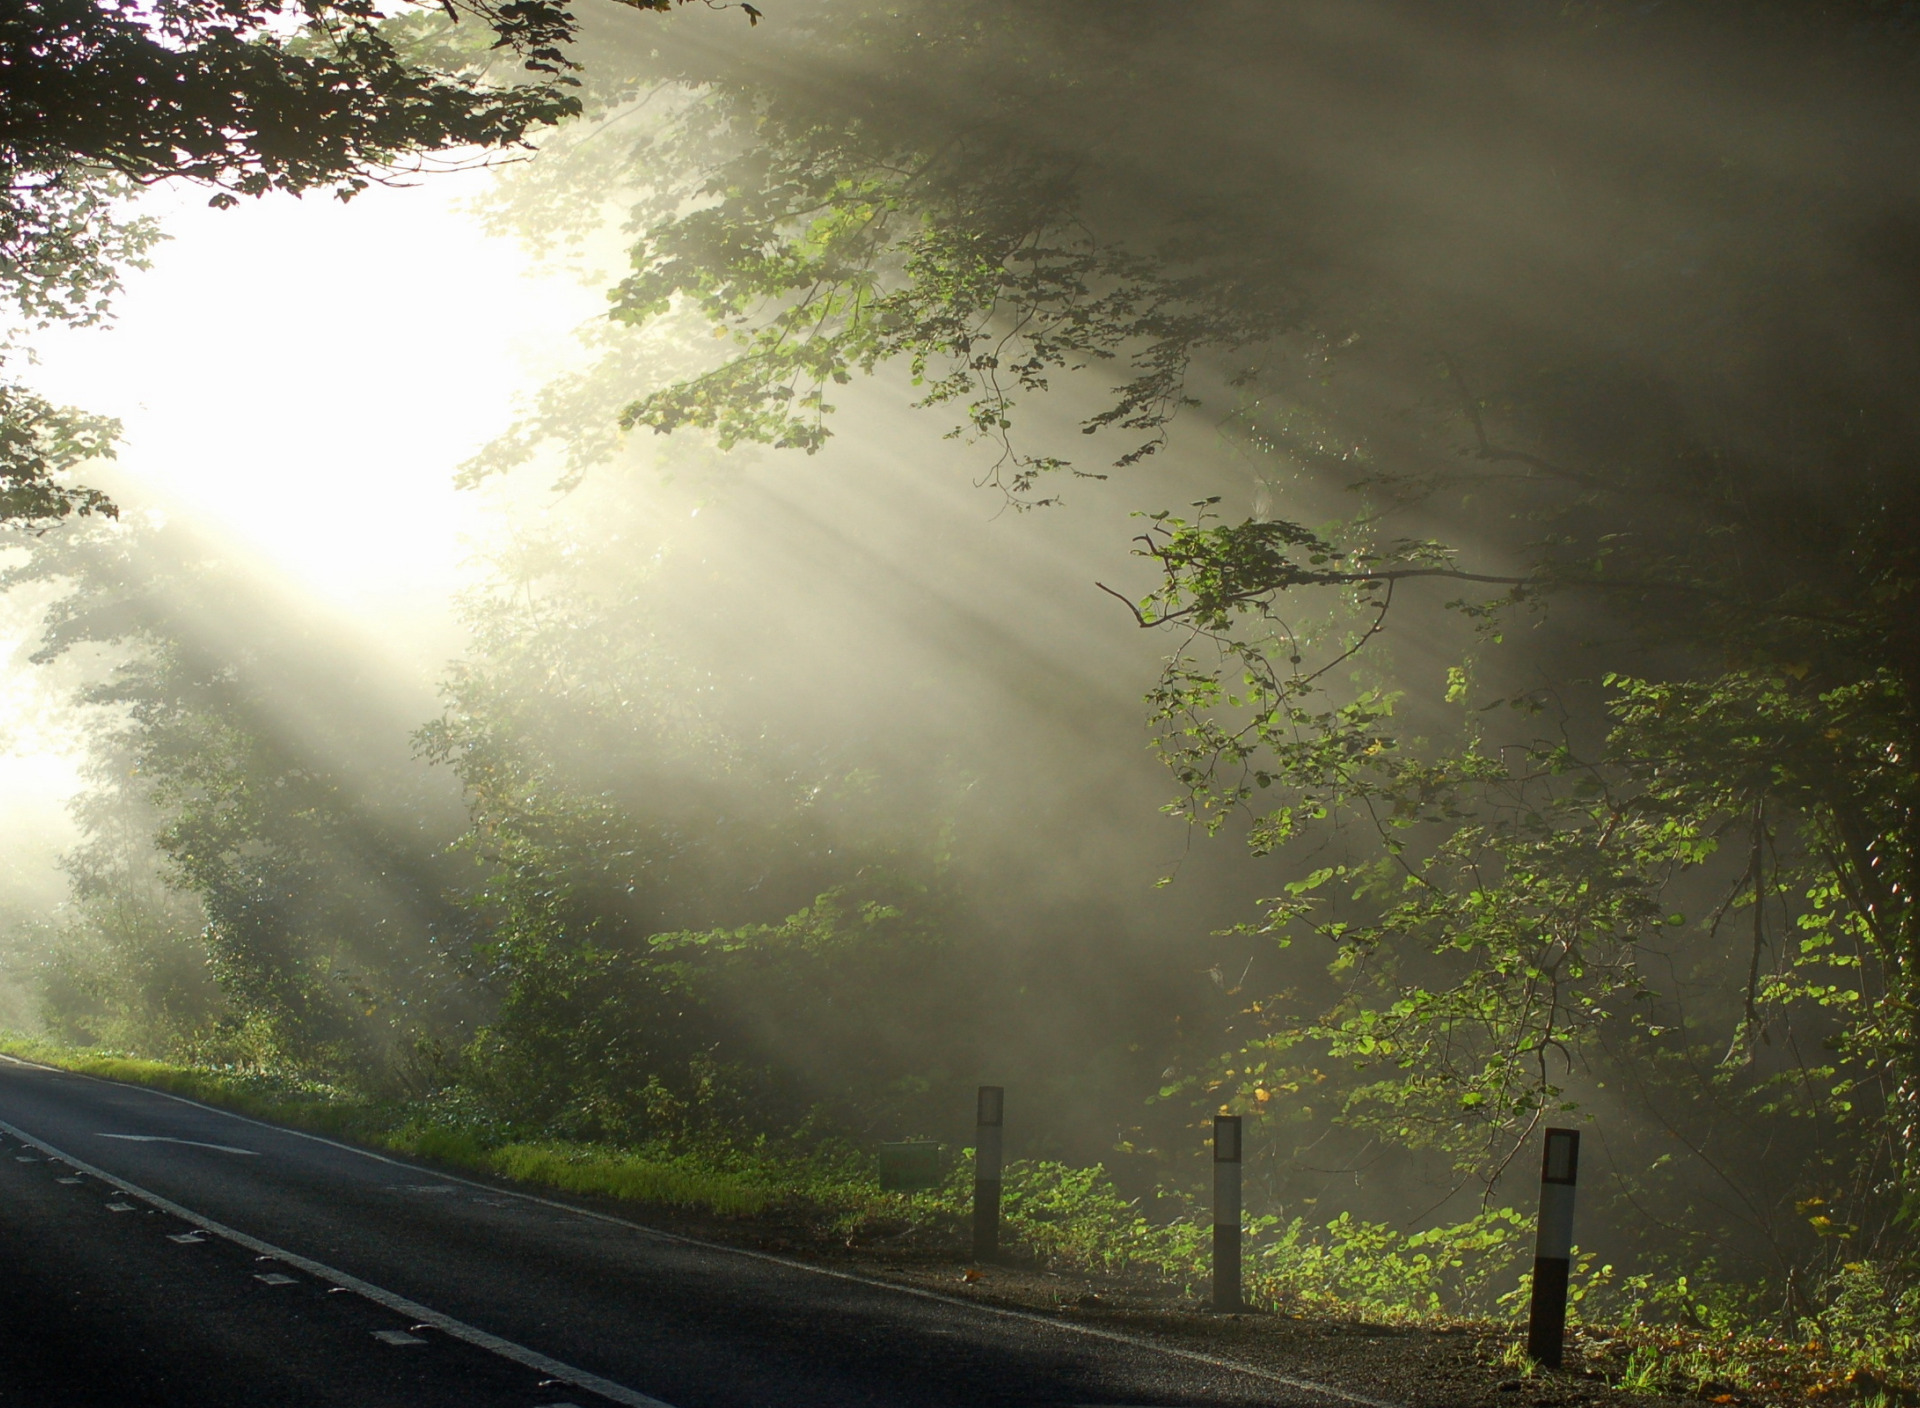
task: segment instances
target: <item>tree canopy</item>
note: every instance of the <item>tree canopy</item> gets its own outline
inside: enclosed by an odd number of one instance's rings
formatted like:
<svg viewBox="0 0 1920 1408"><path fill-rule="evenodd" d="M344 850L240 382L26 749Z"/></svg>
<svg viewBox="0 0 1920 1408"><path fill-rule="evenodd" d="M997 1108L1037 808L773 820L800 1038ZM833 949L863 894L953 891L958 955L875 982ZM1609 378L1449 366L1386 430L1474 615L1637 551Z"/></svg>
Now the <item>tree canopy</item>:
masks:
<svg viewBox="0 0 1920 1408"><path fill-rule="evenodd" d="M573 11L553 0L441 0L388 13L367 0L287 6L278 0L144 5L113 0L35 0L0 9L0 293L14 314L5 352L18 358L17 337L37 325L95 323L105 318L126 271L142 267L161 231L126 203L141 188L176 179L211 187L216 207L246 196L330 189L344 200L367 186L525 146L530 135L580 111L570 46L579 31ZM34 525L114 510L104 495L71 483L78 462L110 454L116 430L108 422L49 405L19 385L0 391L0 523ZM677 0L622 0L636 10L669 11Z"/></svg>
<svg viewBox="0 0 1920 1408"><path fill-rule="evenodd" d="M1244 842L1270 883L1225 933L1183 936L1210 961L1205 1001L1170 998L1098 1049L1148 1103L1119 1146L1164 1171L1216 1110L1255 1120L1274 1201L1309 1197L1394 1155L1437 1208L1467 1189L1492 1202L1543 1121L1606 1116L1605 1236L1671 1267L1718 1262L1786 1301L1855 1263L1909 1257L1920 1151L1920 625L1914 613L1920 226L1912 34L1886 4L1264 2L1047 8L1011 0L889 6L822 0L748 56L675 33L592 34L594 64L575 72L537 14L485 13L534 81L497 89L438 59L425 133L559 121L539 157L504 179L492 218L536 246L619 239L596 361L555 383L465 471L470 483L536 463L585 496L645 431L711 447L833 452L833 430L886 397L928 408L1014 508L1067 513L1095 479L1141 511L1086 601L1162 643L1161 673L1144 677L1146 730L1170 770L1174 816ZM776 615L709 562L671 564L637 501L576 500L598 538L524 537L468 613L474 642L418 746L465 789L472 874L428 908L485 1016L444 1069L529 1128L641 1138L801 1121L816 1098L851 1125L928 1107L996 1035L960 1029L954 974L989 982L1002 852L957 844L942 785L973 786L937 728L879 783L872 729L823 740L769 681ZM171 873L199 899L226 1000L307 1060L347 1051L412 979L356 950L391 899L367 858L395 844L275 734L246 652L202 650L178 622L120 622L115 559L48 554L40 570L84 583L50 638L138 643L144 653L96 698L134 711L113 755L139 757ZM366 180L362 165L440 149L383 136L379 103L299 151L179 147L224 194ZM451 42L430 17L386 27L342 17L367 82ZM33 407L21 455L74 464L109 432ZM1061 727L1046 735L1060 771L1097 768ZM1054 845L1087 848L1094 821L1061 809ZM1018 653L979 623L975 671ZM309 37L285 42L289 75L312 76ZM877 687L807 658L847 698ZM1024 657L1005 669L1032 698L1045 671ZM851 510L833 551L873 548ZM654 618L678 569L684 620ZM837 1022L873 1057L851 1060L824 1030ZM36 284L81 301L107 283ZM782 1061L803 1050L833 1087Z"/></svg>
<svg viewBox="0 0 1920 1408"><path fill-rule="evenodd" d="M836 390L867 374L957 414L954 434L986 442L990 477L1021 507L1057 500L1067 474L1115 475L1182 454L1179 423L1204 415L1245 463L1255 511L1231 512L1220 495L1150 513L1137 546L1148 582L1112 592L1171 648L1149 708L1186 817L1243 833L1282 866L1254 941L1326 944L1329 982L1261 996L1236 1017L1225 1052L1179 1069L1161 1092L1317 1132L1328 1117L1372 1140L1436 1151L1466 1179L1494 1182L1543 1118L1632 1091L1693 1153L1622 1181L1623 1197L1729 1198L1699 1245L1777 1265L1833 1256L1841 1203L1857 1247L1886 1245L1919 1165L1915 1010L1916 706L1913 363L1916 304L1910 36L1887 6L1470 6L1442 17L1422 6L1118 7L1070 18L985 2L902 14L828 5L792 44L849 84L786 84L702 49L662 46L589 94L594 134L527 175L515 219L542 240L598 217L562 191L630 189L631 271L608 291L613 322L653 332L664 358L614 337L599 369L562 384L470 474L508 469L555 443L572 479L616 449L608 424L818 452L832 431ZM1454 660L1430 689L1407 678L1409 612ZM1064 391L1095 456L1060 445L1044 403ZM1764 1172L1745 1156L1793 1126L1822 1129ZM1784 160L1768 112L1791 111L1817 161Z"/></svg>

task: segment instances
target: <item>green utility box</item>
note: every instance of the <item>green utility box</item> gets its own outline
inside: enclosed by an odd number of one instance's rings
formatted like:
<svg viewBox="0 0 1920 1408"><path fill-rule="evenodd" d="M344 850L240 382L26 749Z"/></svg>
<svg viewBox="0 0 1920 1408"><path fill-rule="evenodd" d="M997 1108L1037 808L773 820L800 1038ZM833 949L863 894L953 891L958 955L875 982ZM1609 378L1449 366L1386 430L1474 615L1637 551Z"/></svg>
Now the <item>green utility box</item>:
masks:
<svg viewBox="0 0 1920 1408"><path fill-rule="evenodd" d="M935 1187L941 1180L940 1157L941 1145L926 1140L879 1144L879 1180L882 1191L910 1192Z"/></svg>

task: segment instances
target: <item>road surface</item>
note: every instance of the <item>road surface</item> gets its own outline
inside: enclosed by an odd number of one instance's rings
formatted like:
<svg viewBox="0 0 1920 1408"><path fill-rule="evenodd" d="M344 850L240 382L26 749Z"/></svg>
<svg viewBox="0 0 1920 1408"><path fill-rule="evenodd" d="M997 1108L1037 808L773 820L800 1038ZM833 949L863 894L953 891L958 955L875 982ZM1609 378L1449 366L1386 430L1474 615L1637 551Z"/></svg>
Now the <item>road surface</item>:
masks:
<svg viewBox="0 0 1920 1408"><path fill-rule="evenodd" d="M542 1408L546 1405L645 1408L984 1408L988 1405L1134 1405L1332 1408L1364 1399L1024 1313L996 1311L767 1256L690 1241L584 1208L488 1187L148 1090L0 1059L0 1406L168 1408Z"/></svg>

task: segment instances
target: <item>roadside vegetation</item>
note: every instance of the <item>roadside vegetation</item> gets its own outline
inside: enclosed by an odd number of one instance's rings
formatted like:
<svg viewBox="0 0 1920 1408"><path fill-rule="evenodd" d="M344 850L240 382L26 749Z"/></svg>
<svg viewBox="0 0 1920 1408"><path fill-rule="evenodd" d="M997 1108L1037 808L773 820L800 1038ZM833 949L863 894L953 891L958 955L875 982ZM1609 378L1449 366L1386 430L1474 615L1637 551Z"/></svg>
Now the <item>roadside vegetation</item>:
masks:
<svg viewBox="0 0 1920 1408"><path fill-rule="evenodd" d="M399 708L352 633L174 515L126 514L74 477L114 446L114 427L0 385L0 587L44 604L30 659L69 676L84 780L63 905L8 922L3 967L39 1026L12 1051L535 1188L635 1204L819 1255L951 1259L966 1214L965 1113L981 1081L1016 1090L1023 1122L1005 1208L1017 1256L1191 1297L1205 1276L1202 1133L1219 1112L1248 1122L1249 1290L1269 1312L1479 1326L1504 1345L1525 1301L1532 1163L1545 1125L1592 1130L1581 1188L1576 1363L1630 1389L1920 1403L1920 419L1920 196L1911 162L1914 6L1877 0L1033 5L1027 0L812 0L798 21L645 0L651 15L454 3L388 22L362 4L335 7L358 54L454 105L427 128L361 136L288 169L4 157L42 206L0 282L26 319L91 324L158 235L141 221L74 243L127 182L183 176L240 195L356 185L472 141L518 152L477 216L555 266L616 269L585 354L458 472L496 510L457 605L465 642L432 703ZM947 1144L952 1176L914 1197L878 1190L873 1146L911 1136ZM944 434L963 478L1027 536L961 540L931 468ZM263 53L306 65L254 7Z"/></svg>
<svg viewBox="0 0 1920 1408"><path fill-rule="evenodd" d="M921 1193L882 1192L872 1150L847 1141L811 1138L635 1147L534 1137L490 1120L453 1091L422 1100L371 1097L316 1080L170 1062L13 1036L0 1038L0 1053L102 1078L144 1085L210 1105L537 1192L632 1205L636 1217L692 1214L692 1231L799 1255L953 1269L963 1289L976 1274L966 1256L971 1200L971 1150L949 1149L945 1181ZM1678 1276L1624 1275L1576 1248L1566 1371L1633 1392L1697 1397L1712 1402L1827 1400L1886 1408L1920 1399L1920 1308L1913 1293L1870 1264L1850 1264L1817 1293L1826 1304L1786 1326L1744 1286ZM1246 1298L1253 1312L1478 1331L1490 1369L1527 1379L1539 1373L1522 1352L1532 1225L1522 1213L1504 1207L1456 1224L1410 1233L1343 1214L1319 1225L1261 1215L1247 1222ZM1006 1167L1002 1244L1012 1265L1075 1271L1144 1295L1154 1307L1197 1310L1207 1302L1210 1219L1188 1189L1161 1189L1155 1198L1125 1198L1102 1167L1016 1159Z"/></svg>

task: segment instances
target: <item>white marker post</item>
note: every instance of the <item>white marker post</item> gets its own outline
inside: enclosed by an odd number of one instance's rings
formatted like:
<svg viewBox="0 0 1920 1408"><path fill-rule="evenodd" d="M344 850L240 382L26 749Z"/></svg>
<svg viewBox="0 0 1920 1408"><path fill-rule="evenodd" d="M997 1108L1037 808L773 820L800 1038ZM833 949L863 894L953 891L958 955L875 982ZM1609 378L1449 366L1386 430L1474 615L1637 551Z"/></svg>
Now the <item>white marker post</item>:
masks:
<svg viewBox="0 0 1920 1408"><path fill-rule="evenodd" d="M1216 1115L1213 1127L1213 1309L1218 1312L1239 1312L1243 1307L1241 1291L1242 1141L1242 1121L1240 1116Z"/></svg>
<svg viewBox="0 0 1920 1408"><path fill-rule="evenodd" d="M973 1206L973 1259L978 1262L989 1262L997 1259L998 1251L1003 1154L1004 1091L1003 1087L981 1086L977 1095L976 1163Z"/></svg>
<svg viewBox="0 0 1920 1408"><path fill-rule="evenodd" d="M1579 1140L1579 1131L1549 1127L1545 1136L1527 1351L1530 1358L1548 1367L1559 1368L1562 1362L1572 1243Z"/></svg>

